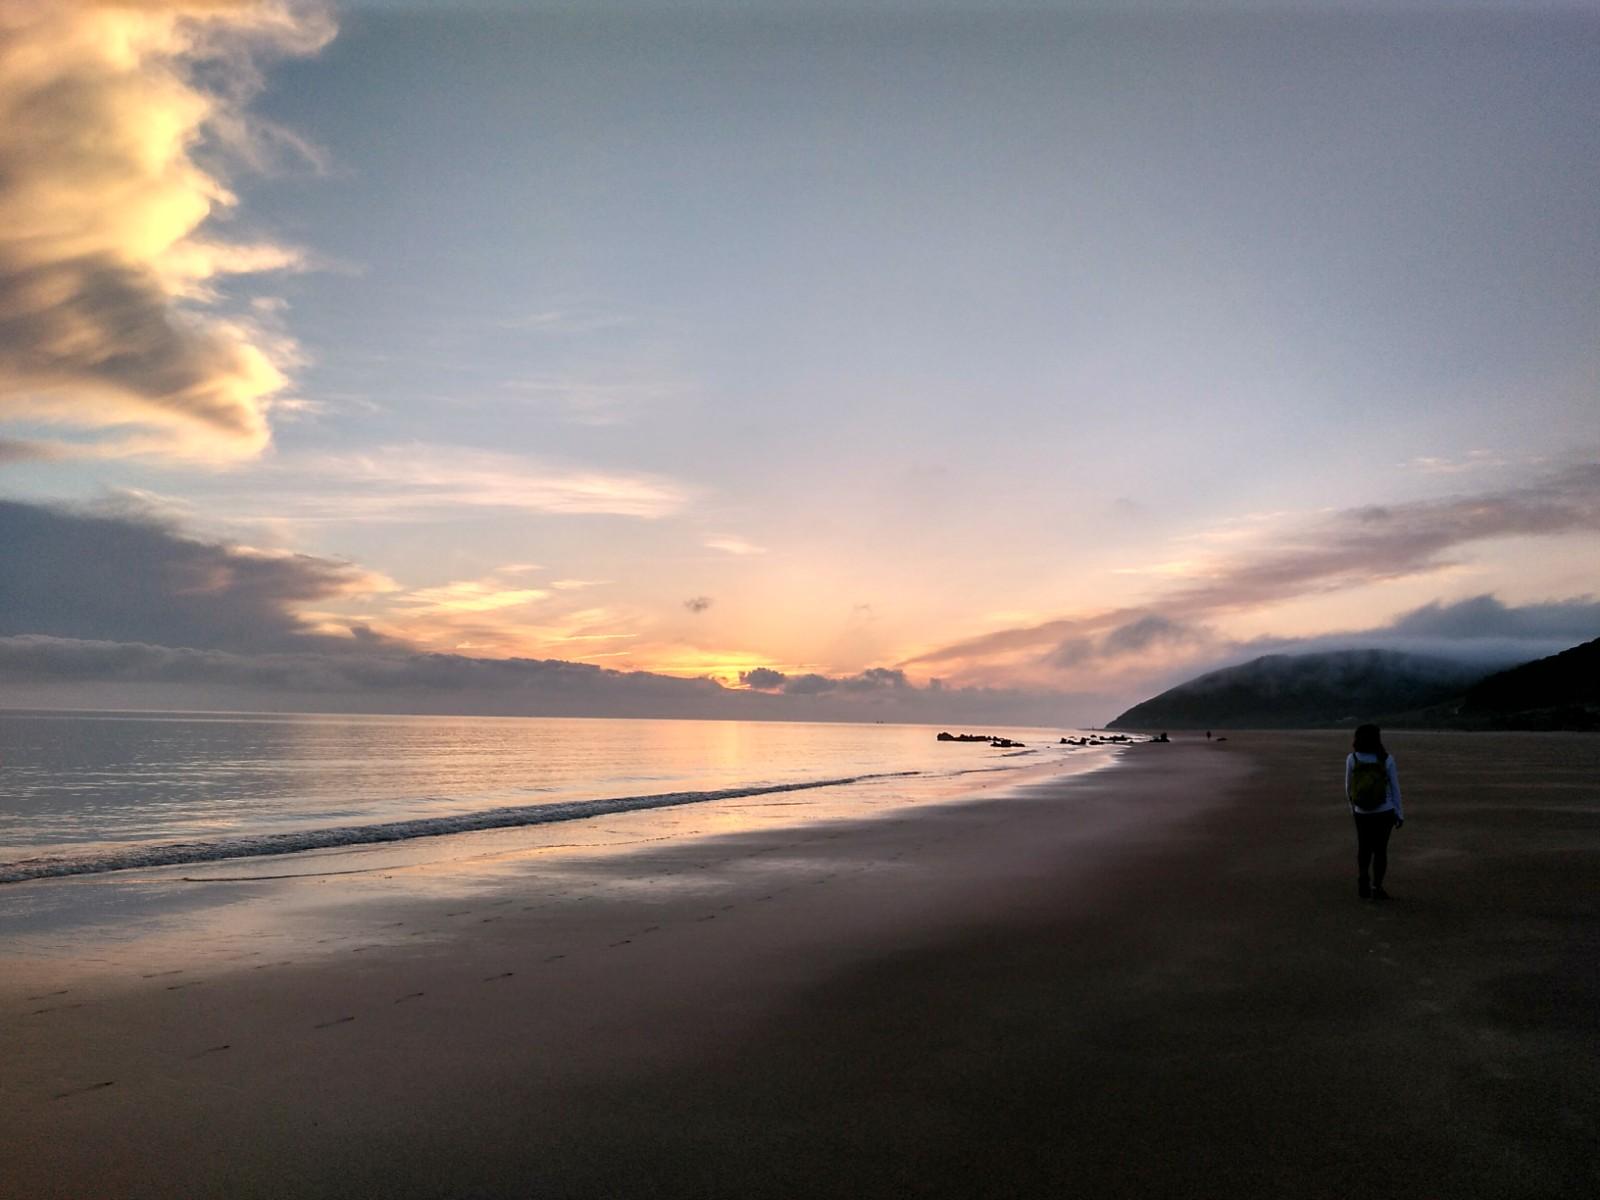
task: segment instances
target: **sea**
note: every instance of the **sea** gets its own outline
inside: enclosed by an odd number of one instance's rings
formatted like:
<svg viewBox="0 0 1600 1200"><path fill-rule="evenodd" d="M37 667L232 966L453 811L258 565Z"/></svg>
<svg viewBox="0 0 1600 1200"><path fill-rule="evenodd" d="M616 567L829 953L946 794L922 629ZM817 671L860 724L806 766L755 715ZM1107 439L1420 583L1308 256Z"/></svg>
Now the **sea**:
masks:
<svg viewBox="0 0 1600 1200"><path fill-rule="evenodd" d="M1014 748L938 741L939 727L914 725L668 720L22 711L0 710L0 885L50 877L297 852L595 818L629 810L712 804L750 797L783 797L788 820L865 816L946 798L981 778L985 789L1050 768L1081 771L1109 764L1115 748L1063 745L1061 739L1094 736L1083 730L1004 727L975 730L1023 743Z"/></svg>

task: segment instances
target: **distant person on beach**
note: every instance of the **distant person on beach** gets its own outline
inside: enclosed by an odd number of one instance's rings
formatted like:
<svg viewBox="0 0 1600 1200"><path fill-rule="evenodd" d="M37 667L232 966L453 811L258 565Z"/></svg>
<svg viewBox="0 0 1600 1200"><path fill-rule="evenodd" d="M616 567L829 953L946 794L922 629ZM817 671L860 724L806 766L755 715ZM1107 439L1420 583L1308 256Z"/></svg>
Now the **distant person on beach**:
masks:
<svg viewBox="0 0 1600 1200"><path fill-rule="evenodd" d="M1382 900L1389 898L1383 887L1387 867L1387 848L1391 832L1403 824L1403 810L1395 760L1383 747L1379 726L1364 723L1354 731L1352 751L1347 757L1345 767L1345 794L1355 820L1358 845L1358 892L1360 897Z"/></svg>

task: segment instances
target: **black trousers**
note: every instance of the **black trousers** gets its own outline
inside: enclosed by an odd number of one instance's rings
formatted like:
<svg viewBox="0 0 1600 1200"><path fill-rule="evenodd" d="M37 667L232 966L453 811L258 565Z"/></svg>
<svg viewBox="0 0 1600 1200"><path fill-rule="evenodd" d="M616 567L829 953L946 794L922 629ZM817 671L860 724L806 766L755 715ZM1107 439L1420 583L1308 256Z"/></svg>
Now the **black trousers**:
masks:
<svg viewBox="0 0 1600 1200"><path fill-rule="evenodd" d="M1371 886L1381 886L1387 870L1387 846L1396 822L1396 815L1392 809L1378 812L1354 814L1358 843L1358 863L1359 879L1362 884L1369 884L1369 872Z"/></svg>

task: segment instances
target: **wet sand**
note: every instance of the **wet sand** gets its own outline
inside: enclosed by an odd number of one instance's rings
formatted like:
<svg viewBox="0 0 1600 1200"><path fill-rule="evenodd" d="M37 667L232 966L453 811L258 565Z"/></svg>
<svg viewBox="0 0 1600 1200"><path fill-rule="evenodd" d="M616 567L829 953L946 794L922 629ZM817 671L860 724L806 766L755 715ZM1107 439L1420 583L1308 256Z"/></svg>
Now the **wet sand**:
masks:
<svg viewBox="0 0 1600 1200"><path fill-rule="evenodd" d="M1022 1196L1041 1195L1550 1196L1595 1194L1600 1056L1600 739L1581 735L1395 735L1409 820L1394 839L1387 905L1355 898L1352 828L1338 800L1342 734L1230 734L1227 743L1137 747L1113 770L1033 786L1004 800L935 807L880 820L750 832L556 858L515 852L444 882L422 870L204 886L206 905L141 922L137 940L61 932L59 954L16 955L0 984L0 1193L9 1196ZM1 904L106 894L4 890Z"/></svg>

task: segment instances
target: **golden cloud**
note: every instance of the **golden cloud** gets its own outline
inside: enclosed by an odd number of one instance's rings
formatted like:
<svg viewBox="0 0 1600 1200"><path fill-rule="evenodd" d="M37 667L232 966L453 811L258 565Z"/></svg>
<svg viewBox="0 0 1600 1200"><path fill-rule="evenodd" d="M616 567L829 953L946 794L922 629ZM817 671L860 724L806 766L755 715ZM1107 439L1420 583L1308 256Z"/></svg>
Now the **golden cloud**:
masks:
<svg viewBox="0 0 1600 1200"><path fill-rule="evenodd" d="M216 282L227 275L293 268L302 262L298 252L274 245L224 243L205 233L208 220L237 203L217 164L226 156L250 161L253 129L243 105L260 81L254 64L263 54L309 54L327 42L334 28L323 7L278 0L8 0L0 10L0 416L94 431L95 438L75 452L99 455L152 454L211 459L247 458L267 445L272 399L285 388L292 348L241 317L216 312Z"/></svg>

